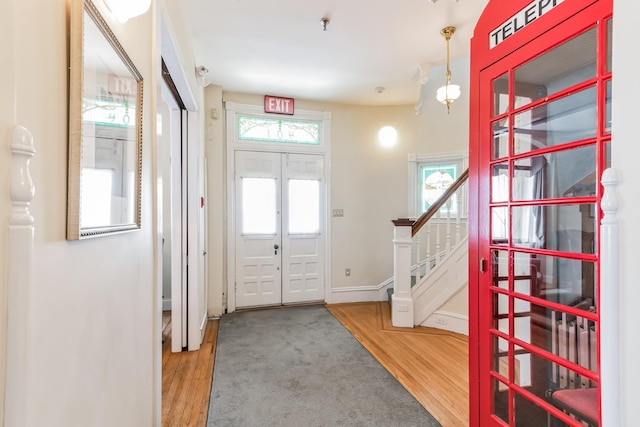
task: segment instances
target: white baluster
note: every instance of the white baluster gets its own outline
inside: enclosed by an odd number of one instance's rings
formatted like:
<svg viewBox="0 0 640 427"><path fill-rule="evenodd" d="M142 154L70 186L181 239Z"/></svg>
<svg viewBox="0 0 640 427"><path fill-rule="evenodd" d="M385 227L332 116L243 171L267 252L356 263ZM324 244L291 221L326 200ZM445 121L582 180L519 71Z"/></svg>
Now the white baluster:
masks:
<svg viewBox="0 0 640 427"><path fill-rule="evenodd" d="M620 360L619 356L620 342L619 333L620 329L619 314L620 307L619 258L619 227L616 215L618 208L618 200L616 194L618 179L615 169L608 169L603 172L602 181L604 192L601 204L603 214L601 225L601 240L600 291L600 304L598 308L600 312L600 342L601 358L600 362L601 370L601 380L600 389L607 392L601 394L602 412L602 426L618 426L622 425L620 417L621 410L620 385Z"/></svg>
<svg viewBox="0 0 640 427"><path fill-rule="evenodd" d="M464 185L456 191L456 197L457 204L456 209L456 233L455 244L456 248L460 243L461 239L461 231L462 201L463 193L462 188Z"/></svg>
<svg viewBox="0 0 640 427"><path fill-rule="evenodd" d="M440 260L441 242L441 225L439 220L436 226L436 240L435 261L435 266L439 265ZM441 219L441 217L440 210L438 210L436 217L437 219Z"/></svg>
<svg viewBox="0 0 640 427"><path fill-rule="evenodd" d="M451 197L447 200L446 205L447 209L446 226L446 237L445 244L446 252L445 256L448 255L451 249Z"/></svg>
<svg viewBox="0 0 640 427"><path fill-rule="evenodd" d="M421 240L420 236L415 239L416 245L416 275L415 273L416 278L416 282L417 284L420 280L421 276L421 266L420 268L421 262L420 251L421 247L420 246Z"/></svg>
<svg viewBox="0 0 640 427"><path fill-rule="evenodd" d="M431 254L431 223L427 221L426 228L427 240L426 247L426 251L425 258L426 262L425 269L425 276L428 275L431 269L431 260L430 262Z"/></svg>

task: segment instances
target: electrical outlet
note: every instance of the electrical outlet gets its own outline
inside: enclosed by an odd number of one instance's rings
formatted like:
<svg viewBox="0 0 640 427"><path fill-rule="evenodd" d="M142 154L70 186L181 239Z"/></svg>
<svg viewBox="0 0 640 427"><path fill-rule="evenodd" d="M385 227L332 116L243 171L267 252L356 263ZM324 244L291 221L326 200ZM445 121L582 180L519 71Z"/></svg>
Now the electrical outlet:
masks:
<svg viewBox="0 0 640 427"><path fill-rule="evenodd" d="M345 276L350 276L351 272L350 268L346 268L345 271Z"/></svg>
<svg viewBox="0 0 640 427"><path fill-rule="evenodd" d="M438 317L437 317L435 321L436 324L439 325L445 326L448 323L446 318Z"/></svg>
<svg viewBox="0 0 640 427"><path fill-rule="evenodd" d="M333 217L343 217L344 215L344 209L333 209L333 214L332 212Z"/></svg>

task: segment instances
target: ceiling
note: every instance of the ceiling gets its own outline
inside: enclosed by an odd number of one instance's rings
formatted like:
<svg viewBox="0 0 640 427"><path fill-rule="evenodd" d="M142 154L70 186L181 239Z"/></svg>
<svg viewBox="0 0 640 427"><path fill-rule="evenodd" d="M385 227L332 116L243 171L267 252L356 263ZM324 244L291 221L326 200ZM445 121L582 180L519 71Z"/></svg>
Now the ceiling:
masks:
<svg viewBox="0 0 640 427"><path fill-rule="evenodd" d="M440 34L441 28L451 25L458 27L450 42L452 60L468 55L470 39L477 21L488 0L410 0L186 0L187 19L193 33L196 64L208 68L207 80L228 91L367 105L400 105L415 104L418 100L421 75L426 76L430 65L443 65L446 61L446 41ZM329 21L324 32L321 20L326 17Z"/></svg>

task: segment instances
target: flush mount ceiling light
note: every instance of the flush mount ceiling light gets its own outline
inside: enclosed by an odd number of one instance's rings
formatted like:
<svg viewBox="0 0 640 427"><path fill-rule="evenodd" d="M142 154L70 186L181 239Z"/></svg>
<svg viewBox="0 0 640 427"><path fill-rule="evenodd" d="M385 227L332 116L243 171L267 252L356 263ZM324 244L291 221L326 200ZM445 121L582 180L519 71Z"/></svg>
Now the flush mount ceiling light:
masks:
<svg viewBox="0 0 640 427"><path fill-rule="evenodd" d="M121 23L125 23L131 18L141 15L147 12L151 4L151 0L102 0L107 8L116 18Z"/></svg>
<svg viewBox="0 0 640 427"><path fill-rule="evenodd" d="M450 49L449 44L451 37L455 32L456 28L452 26L448 26L441 30L441 34L446 40L447 51L446 74L446 84L437 90L436 97L438 101L444 103L447 107L448 114L450 111L450 106L452 102L459 98L460 94L461 94L459 85L452 85L451 82L450 59Z"/></svg>

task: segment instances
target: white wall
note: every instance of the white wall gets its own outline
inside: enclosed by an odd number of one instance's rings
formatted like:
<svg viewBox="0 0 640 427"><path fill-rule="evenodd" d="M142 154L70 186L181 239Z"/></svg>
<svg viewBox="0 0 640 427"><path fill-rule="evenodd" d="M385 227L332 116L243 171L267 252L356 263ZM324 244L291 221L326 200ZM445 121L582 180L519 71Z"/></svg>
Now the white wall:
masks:
<svg viewBox="0 0 640 427"><path fill-rule="evenodd" d="M640 183L640 170L638 163L640 156L640 139L638 135L638 99L640 99L640 87L637 83L637 71L640 67L640 58L637 54L637 43L635 37L637 26L637 18L640 14L640 4L631 0L615 0L614 4L613 67L614 78L613 82L612 129L613 133L612 166L617 169L620 182L618 193L621 200L619 213L620 227L621 306L620 319L622 373L621 378L622 415L623 425L628 427L640 425L640 413L636 405L640 398L638 386L640 382L640 341L638 337L637 320L638 306L640 299L640 287L638 283L637 255L640 238L640 223L637 216L640 211L640 199L638 195L638 183Z"/></svg>
<svg viewBox="0 0 640 427"><path fill-rule="evenodd" d="M152 163L154 148L152 143L155 130L153 89L155 84L152 12L121 25L114 22L104 9L102 2L96 2L145 80L142 230L124 234L73 242L65 241L67 184L67 1L15 0L7 10L4 1L0 26L4 29L13 26L14 38L8 49L15 49L15 60L8 63L15 67L15 82L0 70L3 90L15 94L15 114L7 113L4 92L0 104L2 141L6 141L7 120L24 125L33 133L37 152L31 168L36 191L32 211L35 221L35 240L33 281L28 304L30 334L28 365L32 387L27 398L28 426L153 426L158 402L154 402L154 388L160 377L155 375L154 356L159 351L161 337L154 333L159 322L158 297L155 279L154 239L156 226L153 199ZM6 185L1 185L3 239L6 226ZM6 157L4 148L0 158L2 183L6 182ZM0 277L5 278L6 266L2 265Z"/></svg>
<svg viewBox="0 0 640 427"><path fill-rule="evenodd" d="M4 1L2 7L2 13L0 13L0 37L3 41L0 45L0 58L3 58L3 65L0 69L0 172L0 223L0 355L0 420L4 419L5 375L7 328L7 290L8 285L7 268L8 238L7 227L10 211L10 205L9 184L11 129L15 123L14 84L14 69L12 65L14 61L13 42L13 1Z"/></svg>
<svg viewBox="0 0 640 427"><path fill-rule="evenodd" d="M208 206L208 276L209 290L208 307L209 315L216 317L221 316L223 312L223 294L226 290L226 229L225 219L226 215L226 142L224 135L225 124L222 100L222 87L210 85L205 89L205 107L203 115L205 127L205 153L208 165L208 177L207 188L208 194L205 195L205 202Z"/></svg>

